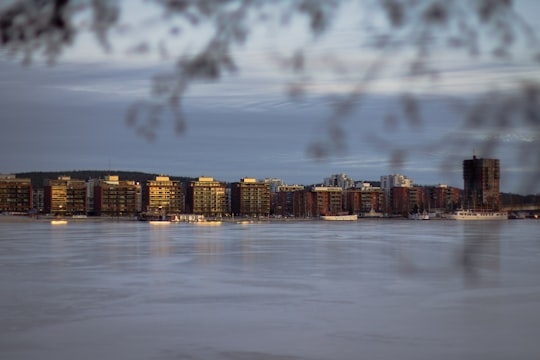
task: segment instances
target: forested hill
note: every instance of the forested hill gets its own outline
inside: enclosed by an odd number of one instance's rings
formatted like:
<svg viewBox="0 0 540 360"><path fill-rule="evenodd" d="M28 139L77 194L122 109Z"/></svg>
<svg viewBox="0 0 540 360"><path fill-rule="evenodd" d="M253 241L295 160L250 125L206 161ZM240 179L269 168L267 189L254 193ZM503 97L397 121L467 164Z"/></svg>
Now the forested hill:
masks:
<svg viewBox="0 0 540 360"><path fill-rule="evenodd" d="M43 187L45 179L56 179L60 176L69 176L73 179L87 180L90 179L102 179L108 175L118 175L120 180L133 180L142 184L145 184L147 180L155 179L159 174L148 173L132 171L97 170L96 170L75 170L71 171L61 171L39 172L27 172L15 174L17 178L30 178L34 188L39 188ZM188 177L171 176L167 175L172 180L179 180L182 182L189 182L194 178Z"/></svg>

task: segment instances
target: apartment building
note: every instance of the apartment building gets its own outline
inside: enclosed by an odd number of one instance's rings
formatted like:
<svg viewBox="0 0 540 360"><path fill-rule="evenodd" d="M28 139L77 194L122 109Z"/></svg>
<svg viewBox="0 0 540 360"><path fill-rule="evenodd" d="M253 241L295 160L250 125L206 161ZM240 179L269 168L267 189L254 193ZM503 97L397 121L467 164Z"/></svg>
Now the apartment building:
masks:
<svg viewBox="0 0 540 360"><path fill-rule="evenodd" d="M109 175L104 178L93 181L93 211L95 215L102 216L134 216L141 212L141 185L135 181L127 180L119 180L118 176Z"/></svg>
<svg viewBox="0 0 540 360"><path fill-rule="evenodd" d="M49 214L72 215L79 215L86 214L87 209L86 206L87 199L86 188L86 184L84 180L76 179L72 179L68 176L60 176L56 179L46 179L44 185L44 213Z"/></svg>
<svg viewBox="0 0 540 360"><path fill-rule="evenodd" d="M298 191L302 191L306 188L301 185L282 185L277 188L277 193L275 193L275 202L272 203L273 214L281 216L290 216L295 213L294 206L294 193Z"/></svg>
<svg viewBox="0 0 540 360"><path fill-rule="evenodd" d="M259 182L253 178L243 178L239 182L231 183L231 210L234 215L241 216L268 216L270 213L270 184L263 182Z"/></svg>
<svg viewBox="0 0 540 360"><path fill-rule="evenodd" d="M223 215L226 211L226 188L224 183L213 179L212 177L199 177L198 179L189 183L186 193L186 211L190 213L202 215L209 217L218 217Z"/></svg>
<svg viewBox="0 0 540 360"><path fill-rule="evenodd" d="M297 217L317 217L327 215L336 215L344 213L342 194L343 196L343 191L341 187L316 186L308 190L294 192L293 196L294 206L294 215Z"/></svg>
<svg viewBox="0 0 540 360"><path fill-rule="evenodd" d="M345 201L344 207L349 213L363 215L361 214L374 213L386 213L386 197L384 191L378 187L366 187L361 189L350 189L346 191L344 199Z"/></svg>
<svg viewBox="0 0 540 360"><path fill-rule="evenodd" d="M460 191L458 188L452 187L445 184L439 184L439 185L429 188L429 209L432 211L443 212L447 212L452 211L458 207L460 195Z"/></svg>
<svg viewBox="0 0 540 360"><path fill-rule="evenodd" d="M344 190L355 187L355 181L347 175L343 173L339 174L334 174L324 179L324 186L329 187L339 187L343 189L341 190Z"/></svg>
<svg viewBox="0 0 540 360"><path fill-rule="evenodd" d="M184 201L182 188L179 181L172 180L167 176L158 176L153 180L148 180L143 191L143 212L152 213L163 215L170 214L176 214L184 212Z"/></svg>
<svg viewBox="0 0 540 360"><path fill-rule="evenodd" d="M387 195L391 193L393 187L413 187L413 181L405 176L400 174L394 174L390 175L380 176L381 187Z"/></svg>
<svg viewBox="0 0 540 360"><path fill-rule="evenodd" d="M0 175L0 212L28 212L33 206L33 194L31 180L28 178L16 178L16 176L11 174L7 174L5 175Z"/></svg>

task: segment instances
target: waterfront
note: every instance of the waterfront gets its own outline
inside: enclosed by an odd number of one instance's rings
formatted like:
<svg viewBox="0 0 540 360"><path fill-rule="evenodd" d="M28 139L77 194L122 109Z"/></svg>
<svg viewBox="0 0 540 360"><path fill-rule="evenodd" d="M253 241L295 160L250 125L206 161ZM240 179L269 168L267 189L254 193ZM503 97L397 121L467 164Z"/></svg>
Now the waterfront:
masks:
<svg viewBox="0 0 540 360"><path fill-rule="evenodd" d="M255 359L273 360L304 359L537 359L540 355L540 241L538 237L540 222L533 220L490 222L364 220L353 222L331 222L315 221L236 224L230 223L210 227L181 224L157 227L141 222L71 222L65 226L52 226L46 222L0 222L0 352L2 359Z"/></svg>

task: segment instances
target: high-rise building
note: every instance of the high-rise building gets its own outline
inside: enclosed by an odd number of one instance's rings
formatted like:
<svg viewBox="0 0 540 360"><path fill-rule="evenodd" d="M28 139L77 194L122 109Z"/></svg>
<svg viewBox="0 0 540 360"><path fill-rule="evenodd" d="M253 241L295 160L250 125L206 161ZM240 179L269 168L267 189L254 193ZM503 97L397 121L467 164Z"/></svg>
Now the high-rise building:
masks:
<svg viewBox="0 0 540 360"><path fill-rule="evenodd" d="M86 214L86 203L87 199L86 188L86 184L84 180L72 179L68 176L60 176L56 179L46 179L44 185L44 212L48 214L77 215Z"/></svg>
<svg viewBox="0 0 540 360"><path fill-rule="evenodd" d="M464 206L469 208L478 209L485 209L498 210L500 206L500 163L498 159L484 159L473 157L473 159L463 160L463 167L464 191Z"/></svg>
<svg viewBox="0 0 540 360"><path fill-rule="evenodd" d="M270 187L269 183L255 181L257 180L253 178L243 178L238 182L231 184L231 210L233 214L241 216L266 216L270 214Z"/></svg>
<svg viewBox="0 0 540 360"><path fill-rule="evenodd" d="M18 178L14 175L8 174L10 175L0 175L0 212L6 211L7 212L27 212L33 207L32 198L32 186L30 178Z"/></svg>
<svg viewBox="0 0 540 360"><path fill-rule="evenodd" d="M183 193L179 181L172 180L167 176L157 176L155 180L148 180L143 192L143 211L161 215L182 213L184 204L183 199Z"/></svg>
<svg viewBox="0 0 540 360"><path fill-rule="evenodd" d="M198 180L192 181L190 182L186 192L186 208L187 212L211 217L222 216L226 211L226 188L224 183L215 180L211 177L199 177Z"/></svg>
<svg viewBox="0 0 540 360"><path fill-rule="evenodd" d="M119 176L106 176L105 179L100 179L94 182L93 191L93 209L95 214L99 216L133 216L138 214L141 210L141 185L135 181L123 180L119 180Z"/></svg>

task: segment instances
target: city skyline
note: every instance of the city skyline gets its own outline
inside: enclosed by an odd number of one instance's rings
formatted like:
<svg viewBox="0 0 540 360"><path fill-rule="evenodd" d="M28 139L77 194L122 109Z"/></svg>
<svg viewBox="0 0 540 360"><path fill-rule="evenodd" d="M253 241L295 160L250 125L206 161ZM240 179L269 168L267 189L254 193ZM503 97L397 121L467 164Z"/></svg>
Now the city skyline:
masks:
<svg viewBox="0 0 540 360"><path fill-rule="evenodd" d="M404 174L396 173L380 175L376 178L354 178L343 172L333 173L319 181L313 181L302 183L295 183L289 182L282 178L272 176L260 178L245 176L241 176L231 181L215 178L210 174L191 176L183 174L167 174L162 172L154 173L148 173L136 171L114 170L110 169L106 170L88 170L49 171L41 173L57 173L59 179L72 173L102 173L107 175L90 176L83 179L78 179L89 181L112 177L124 181L133 181L133 178L120 177L118 174L125 172L137 173L147 175L189 179L188 182L203 179L230 184L250 178L262 182L274 183L278 182L285 186L293 186L297 185L308 186L336 186L344 189L362 187L362 182L369 186L374 182L379 183L379 187L386 189L394 187L429 186L436 186L440 185L449 186L461 189L467 192L467 196L471 196L470 191L471 186L470 174L469 163L490 164L496 164L496 173L497 181L496 186L493 184L485 185L497 194L500 190L499 182L501 169L499 159L477 158L475 154L471 158L463 159L462 176L462 182L461 186L457 186L451 185L444 181L436 183L428 183L417 181ZM25 172L8 174L6 173L0 173L1 176L18 175L24 175L30 173L40 173L40 171L33 171L31 172ZM481 181L487 175L482 175L478 172L476 181ZM48 177L44 177L45 182L52 180L57 180ZM33 184L33 186L39 188L40 184ZM490 173L491 177L496 176Z"/></svg>
<svg viewBox="0 0 540 360"><path fill-rule="evenodd" d="M540 191L539 183L529 184L528 179L538 178L540 168L530 158L530 151L540 140L538 129L521 124L509 129L464 128L466 114L459 107L483 96L485 88L513 92L520 79L538 80L537 64L530 62L519 47L512 61L495 61L487 55L474 58L445 51L431 59L440 70L438 82L412 77L394 68L377 77L348 115L340 119L338 131L331 126L337 98L348 96L373 55L370 35L358 30L358 20L369 15L363 12L359 18L350 16L358 3L343 2L332 25L316 42L302 23L294 23L288 28L271 28L253 32L235 51L241 69L236 73L226 74L218 80L197 83L184 94L182 108L186 120L185 131L177 134L171 114L154 119L155 138L151 139L142 129L130 122L130 109L151 100L153 77L167 75L175 61L161 59L152 51L135 54L132 49L137 40L162 32L162 24L145 32L136 27L135 39L111 33L112 51L104 52L90 34L84 33L50 66L38 58L28 66L21 65L20 59L0 52L0 105L3 110L0 138L1 173L110 168L195 177L207 175L230 182L245 176L260 178L277 177L292 183L304 184L331 174L345 173L356 179L376 179L383 174L402 173L422 184L446 183L451 186L462 187L461 160L475 154L482 158L498 158L501 162L501 192L532 193ZM288 73L277 65L307 42L311 45L305 52L305 67L311 71L303 77ZM156 20L158 12L144 12L142 2L129 7L125 16L136 24L147 17ZM515 1L515 10L527 20L540 8L538 1ZM334 135L340 142L327 157L314 157L313 144L334 145L327 139ZM417 103L410 103L403 94L411 83ZM294 84L306 82L302 96L295 97ZM417 113L418 118L403 112L407 109ZM330 60L339 55L335 64ZM455 105L457 98L464 101Z"/></svg>
<svg viewBox="0 0 540 360"><path fill-rule="evenodd" d="M269 174L263 177L253 176L250 174L237 174L230 179L221 178L209 172L196 175L192 174L176 173L168 173L163 171L151 172L141 171L133 169L120 169L116 168L102 169L75 169L53 170L35 170L15 172L0 172L0 175L15 175L31 173L56 173L60 176L71 173L84 172L101 172L105 174L115 176L123 172L132 172L150 175L158 175L167 176L175 178L185 178L196 179L202 177L211 177L218 181L226 183L231 183L236 182L243 178L254 178L258 181L271 180L280 180L286 185L301 185L306 186L315 185L332 186L325 183L332 178L343 176L356 183L363 182L381 182L383 177L395 176L404 177L411 186L415 185L424 186L446 185L462 189L464 189L464 181L461 162L459 167L461 183L453 184L444 179L434 182L428 182L421 179L416 179L404 173L398 172L394 172L376 175L370 178L356 177L342 171L331 173L323 174L317 179L314 178L304 182L287 181L289 179ZM499 162L499 159L478 158L480 160L494 160ZM121 177L120 180L134 180ZM477 159L476 156L471 156L470 159ZM40 184L33 184L33 186L40 187ZM500 172L505 171L501 165ZM466 162L469 158L461 160Z"/></svg>

